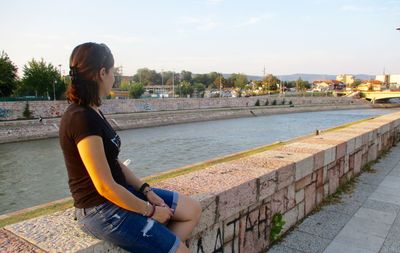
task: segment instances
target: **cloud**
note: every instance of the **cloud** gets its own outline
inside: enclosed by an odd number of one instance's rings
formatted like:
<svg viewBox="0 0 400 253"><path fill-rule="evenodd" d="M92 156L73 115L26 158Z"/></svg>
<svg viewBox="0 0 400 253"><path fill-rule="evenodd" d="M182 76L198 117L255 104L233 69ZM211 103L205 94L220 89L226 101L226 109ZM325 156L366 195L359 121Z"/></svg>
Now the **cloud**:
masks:
<svg viewBox="0 0 400 253"><path fill-rule="evenodd" d="M188 26L193 26L195 30L206 31L213 30L223 24L210 18L201 18L186 16L181 18L180 24ZM181 32L185 30L186 29L179 29Z"/></svg>
<svg viewBox="0 0 400 253"><path fill-rule="evenodd" d="M118 43L125 44L140 43L144 41L143 38L131 36L123 36L111 34L107 34L102 36L103 37L106 39L111 40Z"/></svg>
<svg viewBox="0 0 400 253"><path fill-rule="evenodd" d="M199 30L208 31L214 29L222 24L219 22L218 22L211 20L205 20L207 21L197 26L198 31Z"/></svg>
<svg viewBox="0 0 400 253"><path fill-rule="evenodd" d="M63 38L63 36L54 34L43 34L31 32L30 32L23 34L23 36L29 38L27 39L36 40L52 40L50 41L62 40Z"/></svg>
<svg viewBox="0 0 400 253"><path fill-rule="evenodd" d="M199 23L200 21L199 19L195 17L186 16L181 18L181 23L188 24Z"/></svg>
<svg viewBox="0 0 400 253"><path fill-rule="evenodd" d="M256 24L265 19L268 19L273 18L274 15L272 14L267 14L269 15L254 16L249 18L245 21L237 26L238 27L242 27L251 25Z"/></svg>
<svg viewBox="0 0 400 253"><path fill-rule="evenodd" d="M342 5L340 9L343 11L354 12L372 12L374 9L372 7L368 6L364 6L350 5Z"/></svg>
<svg viewBox="0 0 400 253"><path fill-rule="evenodd" d="M219 4L223 2L225 0L205 0L208 2L206 3L213 4Z"/></svg>

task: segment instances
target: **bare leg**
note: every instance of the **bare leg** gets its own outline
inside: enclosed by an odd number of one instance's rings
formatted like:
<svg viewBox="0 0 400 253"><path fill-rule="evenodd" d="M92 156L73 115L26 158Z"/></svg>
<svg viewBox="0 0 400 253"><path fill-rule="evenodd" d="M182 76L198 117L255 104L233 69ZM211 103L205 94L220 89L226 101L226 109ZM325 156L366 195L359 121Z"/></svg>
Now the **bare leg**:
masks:
<svg viewBox="0 0 400 253"><path fill-rule="evenodd" d="M177 250L177 253L189 253L189 250L184 243L181 242Z"/></svg>
<svg viewBox="0 0 400 253"><path fill-rule="evenodd" d="M197 224L200 218L201 214L201 207L199 202L188 197L184 195L179 195L179 197L176 209L174 215L168 224L168 228L176 234L180 238L182 242L185 242L194 228Z"/></svg>

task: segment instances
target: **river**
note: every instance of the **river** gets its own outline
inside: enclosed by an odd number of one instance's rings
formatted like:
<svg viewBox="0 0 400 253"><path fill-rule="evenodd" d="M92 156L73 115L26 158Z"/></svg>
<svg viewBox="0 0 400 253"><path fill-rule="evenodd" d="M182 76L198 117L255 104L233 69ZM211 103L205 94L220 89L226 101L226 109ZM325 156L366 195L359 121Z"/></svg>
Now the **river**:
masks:
<svg viewBox="0 0 400 253"><path fill-rule="evenodd" d="M209 121L139 129L125 130L119 132L122 142L120 157L122 161L128 158L132 160L130 168L140 177L229 154L282 140L286 140L299 136L312 133L317 129L324 129L373 116L386 114L398 110L392 109L358 109L356 110L346 110L298 113ZM5 144L0 144L0 214L10 212L63 198L69 196L66 171L62 154L59 145L58 138Z"/></svg>

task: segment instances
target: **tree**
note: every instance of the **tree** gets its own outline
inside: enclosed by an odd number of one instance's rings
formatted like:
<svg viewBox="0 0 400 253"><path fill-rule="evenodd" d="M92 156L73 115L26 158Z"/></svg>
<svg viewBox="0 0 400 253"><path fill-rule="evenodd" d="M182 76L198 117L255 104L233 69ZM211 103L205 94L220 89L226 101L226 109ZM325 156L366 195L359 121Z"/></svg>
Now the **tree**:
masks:
<svg viewBox="0 0 400 253"><path fill-rule="evenodd" d="M129 81L127 80L122 80L119 87L120 87L121 91L122 90L128 91L131 85Z"/></svg>
<svg viewBox="0 0 400 253"><path fill-rule="evenodd" d="M213 84L216 89L221 89L225 87L226 87L226 83L227 83L226 79L221 75L223 74L219 75L214 79L214 80Z"/></svg>
<svg viewBox="0 0 400 253"><path fill-rule="evenodd" d="M135 82L131 85L130 85L129 89L129 93L130 97L132 97L136 99L140 98L141 96L145 91L143 84Z"/></svg>
<svg viewBox="0 0 400 253"><path fill-rule="evenodd" d="M222 74L215 72L211 72L208 74L210 82L209 85L213 85L214 87L215 83L215 81L217 78L218 80L221 75L222 77ZM216 87L219 88L219 81L218 84Z"/></svg>
<svg viewBox="0 0 400 253"><path fill-rule="evenodd" d="M195 83L193 86L194 91L197 92L198 95L200 95L200 97L203 97L205 89L205 85L201 83Z"/></svg>
<svg viewBox="0 0 400 253"><path fill-rule="evenodd" d="M193 79L192 79L194 83L201 83L205 85L206 87L210 86L211 83L212 85L213 79L212 81L209 74L196 74Z"/></svg>
<svg viewBox="0 0 400 253"><path fill-rule="evenodd" d="M32 117L32 113L29 108L29 105L28 100L25 105L24 111L23 112L23 116L28 119Z"/></svg>
<svg viewBox="0 0 400 253"><path fill-rule="evenodd" d="M138 69L136 74L133 77L133 81L141 83L145 86L150 85L161 85L161 74L157 73L155 70L151 70L147 68L140 68L142 69Z"/></svg>
<svg viewBox="0 0 400 253"><path fill-rule="evenodd" d="M265 85L266 85L268 90L277 90L278 85L280 82L280 80L275 76L271 74L270 74L264 78L263 83Z"/></svg>
<svg viewBox="0 0 400 253"><path fill-rule="evenodd" d="M351 85L351 87L354 87L352 88L357 87L363 82L360 80L360 79L356 79Z"/></svg>
<svg viewBox="0 0 400 253"><path fill-rule="evenodd" d="M115 80L113 86L114 87L119 88L121 84L122 80L122 66L121 66L114 68L114 76Z"/></svg>
<svg viewBox="0 0 400 253"><path fill-rule="evenodd" d="M302 91L304 91L306 88L307 82L303 81L300 77L297 81L296 79L295 86L296 84L296 90L297 92Z"/></svg>
<svg viewBox="0 0 400 253"><path fill-rule="evenodd" d="M7 54L3 51L2 51L0 55L0 97L6 97L10 96L17 87L17 68L14 64L9 58Z"/></svg>
<svg viewBox="0 0 400 253"><path fill-rule="evenodd" d="M56 97L60 97L64 93L66 88L64 83L61 79L60 73L58 72L57 68L50 63L48 65L42 58L39 62L33 59L25 65L24 64L22 82L18 92L27 95L31 95L48 96L52 99L54 99L53 92L53 86L55 89Z"/></svg>
<svg viewBox="0 0 400 253"><path fill-rule="evenodd" d="M239 74L234 74L236 73L232 74L230 78L232 81L232 85L236 88L238 88L243 89L248 82L247 76L243 74L237 73Z"/></svg>
<svg viewBox="0 0 400 253"><path fill-rule="evenodd" d="M190 83L186 81L183 81L179 83L179 89L176 89L176 94L181 94L179 95L186 96L192 94L193 90L193 88Z"/></svg>
<svg viewBox="0 0 400 253"><path fill-rule="evenodd" d="M173 79L174 73L171 71L166 71L162 73L163 77L163 81L164 85L172 86L173 84Z"/></svg>
<svg viewBox="0 0 400 253"><path fill-rule="evenodd" d="M190 83L192 83L193 79L192 78L192 72L188 71L182 70L180 74L181 80L182 81L186 81Z"/></svg>

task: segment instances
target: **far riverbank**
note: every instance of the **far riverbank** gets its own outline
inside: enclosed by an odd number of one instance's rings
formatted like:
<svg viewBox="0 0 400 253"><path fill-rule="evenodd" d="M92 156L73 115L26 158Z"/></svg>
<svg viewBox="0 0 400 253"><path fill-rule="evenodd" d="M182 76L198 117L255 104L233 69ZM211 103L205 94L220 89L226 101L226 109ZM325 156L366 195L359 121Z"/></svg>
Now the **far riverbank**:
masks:
<svg viewBox="0 0 400 253"><path fill-rule="evenodd" d="M296 105L292 106L288 105L252 106L248 107L222 108L183 110L170 111L142 112L114 114L105 115L115 130L120 130L160 126L184 123L206 121L234 118L247 117L253 117L276 114L336 110L363 109L372 108L371 104L367 103L348 103L348 101L344 104L337 103L335 104L310 104ZM58 137L58 129L60 117L44 119L40 121L36 119L32 120L24 120L6 121L0 122L0 143L6 143L51 138Z"/></svg>

